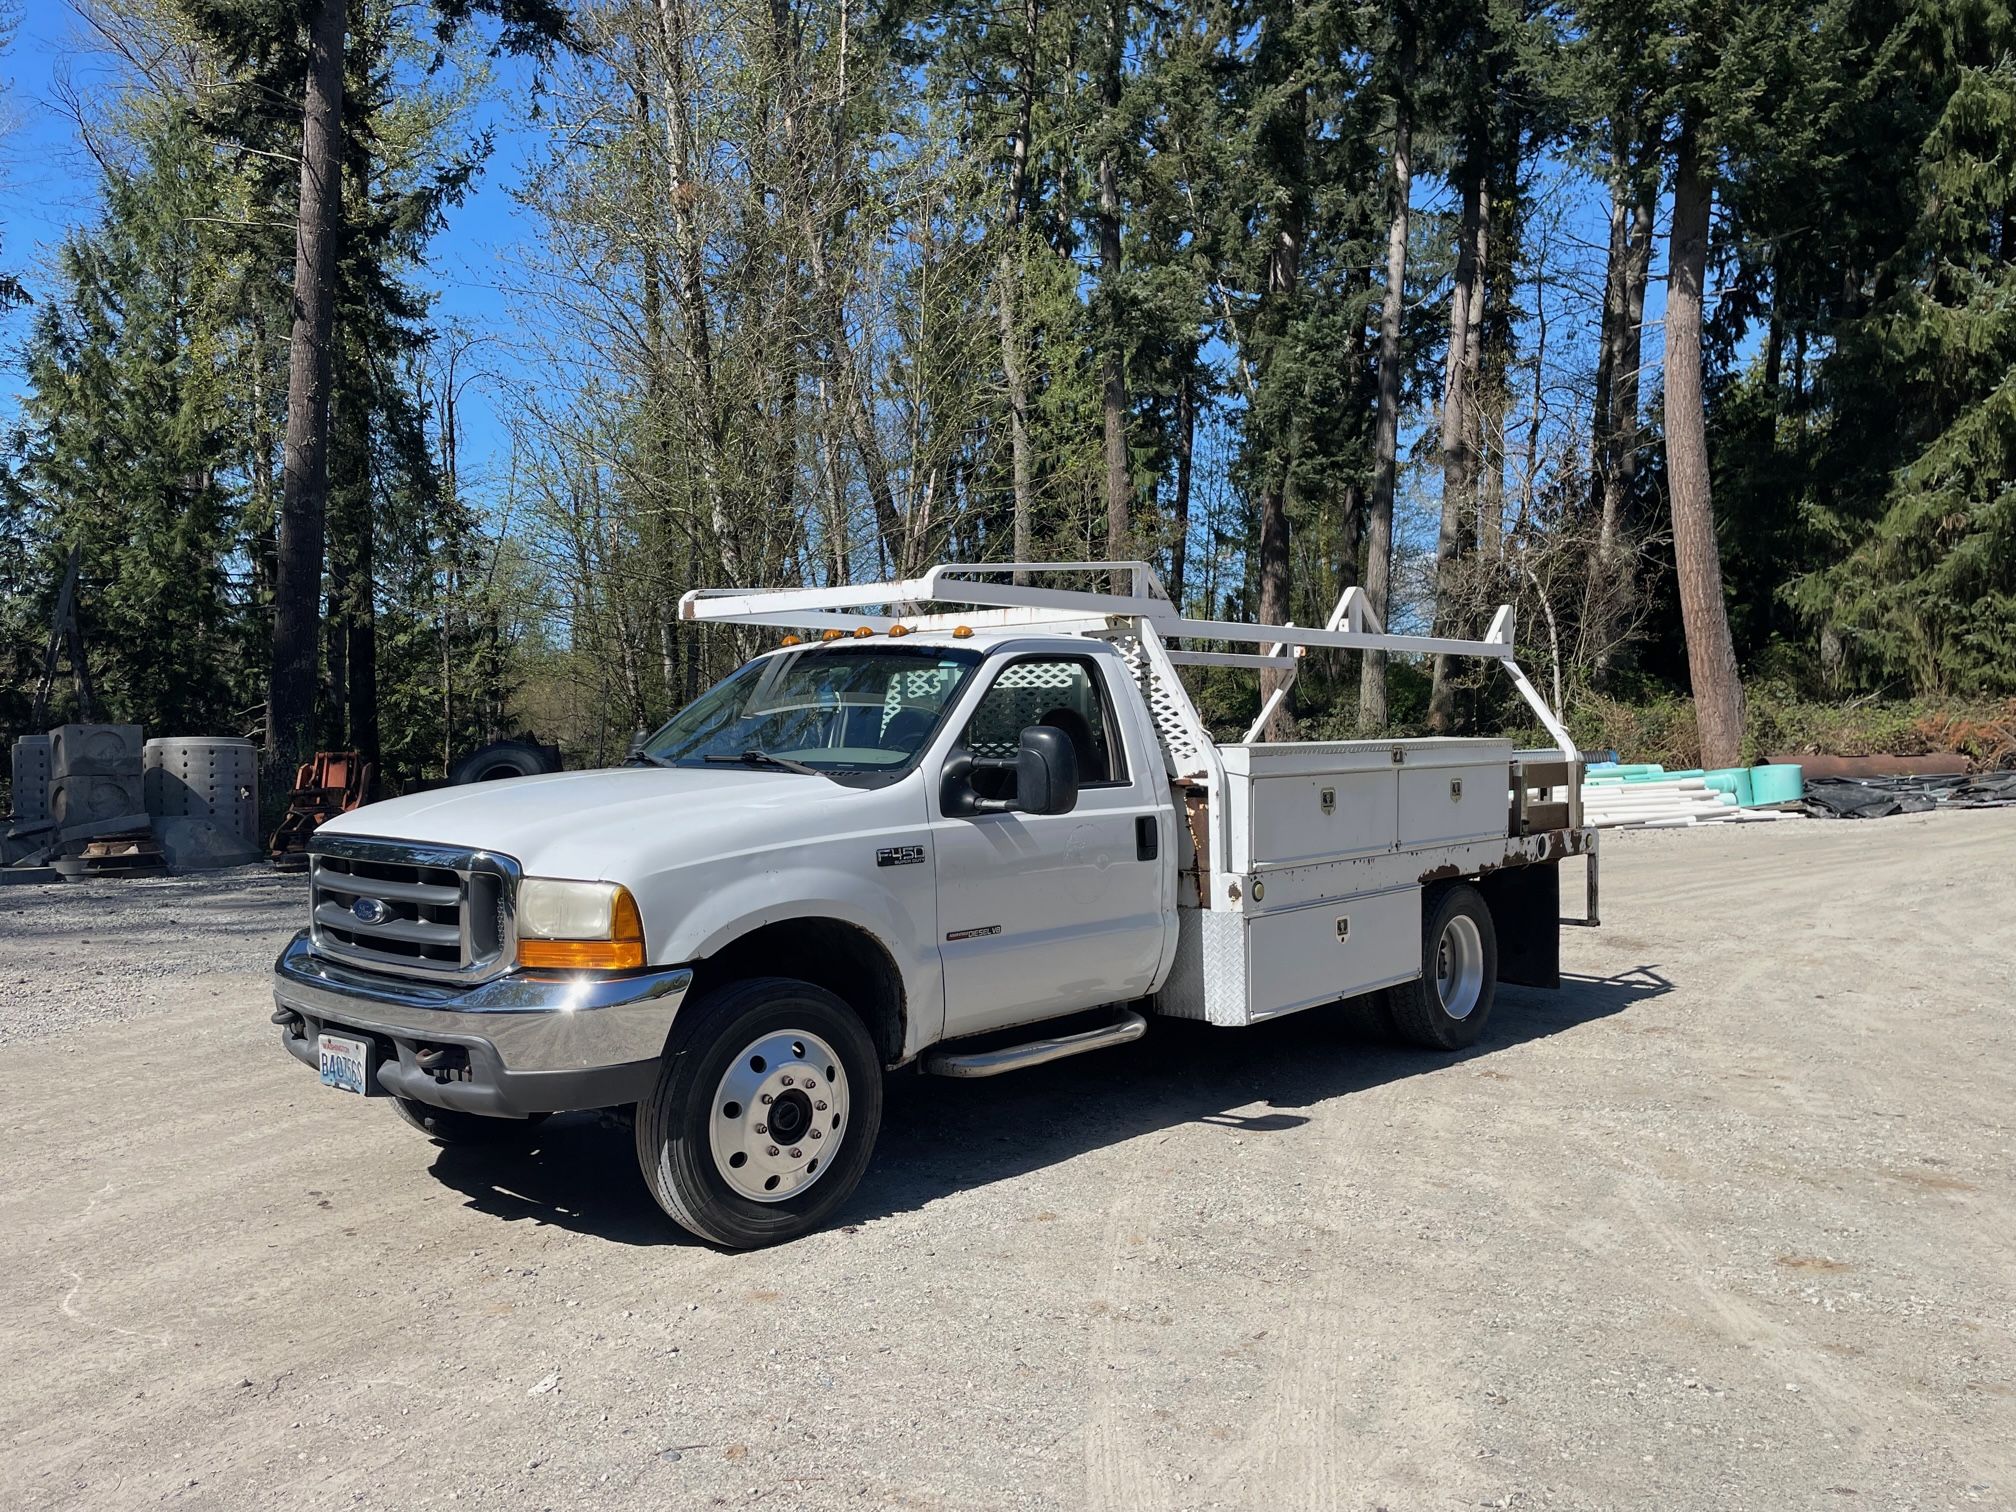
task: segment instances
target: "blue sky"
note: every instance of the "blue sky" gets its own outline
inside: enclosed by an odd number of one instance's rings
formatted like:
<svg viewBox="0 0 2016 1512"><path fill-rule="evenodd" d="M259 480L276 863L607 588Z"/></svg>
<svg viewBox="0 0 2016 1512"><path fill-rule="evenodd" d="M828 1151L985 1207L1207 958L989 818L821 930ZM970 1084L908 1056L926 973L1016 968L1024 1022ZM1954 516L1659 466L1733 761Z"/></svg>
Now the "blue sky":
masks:
<svg viewBox="0 0 2016 1512"><path fill-rule="evenodd" d="M13 46L0 60L5 136L0 141L0 259L37 296L47 288L46 267L67 232L95 217L99 171L61 103L68 94L88 101L114 86L119 75L111 63L94 55L89 27L64 0L25 0ZM468 129L493 131L496 148L464 204L450 211L447 228L436 237L421 283L436 294L435 324L459 322L480 330L507 328L508 250L521 235L510 193L540 132L527 118L526 70L510 60L497 62L498 86L477 109ZM465 451L476 473L508 449L508 436L498 415L499 396L479 384L464 400ZM0 413L14 412L23 383L18 348L28 329L28 313L17 312L0 324Z"/></svg>

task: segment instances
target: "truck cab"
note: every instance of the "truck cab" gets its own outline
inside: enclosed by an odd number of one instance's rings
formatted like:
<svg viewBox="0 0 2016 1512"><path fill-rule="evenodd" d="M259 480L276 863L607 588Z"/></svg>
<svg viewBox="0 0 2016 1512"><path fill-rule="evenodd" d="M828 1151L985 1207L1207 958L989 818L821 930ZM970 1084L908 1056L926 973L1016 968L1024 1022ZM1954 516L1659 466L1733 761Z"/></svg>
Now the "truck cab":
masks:
<svg viewBox="0 0 2016 1512"><path fill-rule="evenodd" d="M1187 702L1166 640L1184 632L1150 574L1135 597L1049 589L1003 605L986 569L937 568L929 579L851 589L689 596L681 611L786 633L638 744L625 765L419 793L354 810L320 829L310 843L309 922L276 963L274 1016L285 1047L335 1089L388 1101L437 1141L522 1139L553 1111L631 1109L644 1179L675 1221L729 1248L775 1243L822 1223L851 1193L872 1153L885 1073L908 1065L951 1077L989 1075L1138 1038L1154 1011L1233 1026L1366 991L1413 992L1389 1017L1413 1038L1454 1047L1481 1034L1499 970L1494 910L1533 923L1554 896L1493 882L1507 904L1450 884L1594 853L1591 834L1565 822L1523 832L1520 814L1572 789L1572 754L1527 773L1504 742L1347 742L1365 749L1211 740ZM837 592L867 604L959 600L979 589L979 602L947 614L849 614L816 598ZM1098 1019L1061 1035L1052 1020Z"/></svg>

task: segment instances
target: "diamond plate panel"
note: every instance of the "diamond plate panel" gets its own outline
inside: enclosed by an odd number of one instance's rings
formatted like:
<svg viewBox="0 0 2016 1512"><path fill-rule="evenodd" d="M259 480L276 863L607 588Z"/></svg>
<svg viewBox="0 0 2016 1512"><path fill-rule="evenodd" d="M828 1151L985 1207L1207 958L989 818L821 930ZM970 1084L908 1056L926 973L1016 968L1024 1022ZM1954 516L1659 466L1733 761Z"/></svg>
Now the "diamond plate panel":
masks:
<svg viewBox="0 0 2016 1512"><path fill-rule="evenodd" d="M1252 1023L1246 991L1246 920L1241 914L1189 908L1178 909L1179 931L1176 959L1155 1004L1157 1011L1168 1016L1203 1021L1217 1026L1236 1027Z"/></svg>

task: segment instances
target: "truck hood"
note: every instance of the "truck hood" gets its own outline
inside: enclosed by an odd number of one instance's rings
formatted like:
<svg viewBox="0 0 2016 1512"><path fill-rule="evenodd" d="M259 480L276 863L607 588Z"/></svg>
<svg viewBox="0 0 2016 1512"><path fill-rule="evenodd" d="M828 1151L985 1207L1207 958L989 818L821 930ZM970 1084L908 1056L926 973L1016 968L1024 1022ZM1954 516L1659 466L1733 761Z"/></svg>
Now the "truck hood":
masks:
<svg viewBox="0 0 2016 1512"><path fill-rule="evenodd" d="M654 870L673 854L689 862L700 857L787 844L851 825L853 812L876 808L874 790L842 785L821 776L724 766L717 769L631 767L559 773L444 788L367 805L328 821L318 832L380 837L492 851L517 859L526 874L627 882L633 867Z"/></svg>

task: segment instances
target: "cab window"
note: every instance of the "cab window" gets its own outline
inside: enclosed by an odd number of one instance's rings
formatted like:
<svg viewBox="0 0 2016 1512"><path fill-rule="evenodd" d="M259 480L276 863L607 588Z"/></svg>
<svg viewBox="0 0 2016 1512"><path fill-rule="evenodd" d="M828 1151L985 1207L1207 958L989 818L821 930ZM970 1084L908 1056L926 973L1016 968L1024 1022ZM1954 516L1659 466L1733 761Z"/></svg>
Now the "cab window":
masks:
<svg viewBox="0 0 2016 1512"><path fill-rule="evenodd" d="M1081 787L1122 784L1127 780L1123 748L1094 667L1088 659L1071 657L1033 657L1012 662L998 673L976 708L963 736L963 743L975 756L1012 759L1018 754L1021 730L1031 725L1047 725L1061 730L1070 740L1077 754ZM1013 772L1001 773L1012 792Z"/></svg>

